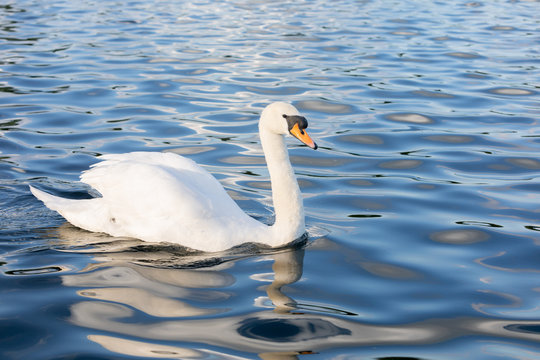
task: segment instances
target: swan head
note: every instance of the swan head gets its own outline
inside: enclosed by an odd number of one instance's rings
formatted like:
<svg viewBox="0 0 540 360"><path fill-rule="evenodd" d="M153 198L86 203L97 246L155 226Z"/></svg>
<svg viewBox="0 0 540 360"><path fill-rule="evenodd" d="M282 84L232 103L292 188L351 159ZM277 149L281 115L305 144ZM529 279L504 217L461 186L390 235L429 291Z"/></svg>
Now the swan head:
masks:
<svg viewBox="0 0 540 360"><path fill-rule="evenodd" d="M291 135L295 137L303 143L313 149L317 149L317 145L310 137L305 130L308 126L308 122L293 105L282 102L276 102L269 105L263 110L259 124L259 126L270 132L280 135Z"/></svg>

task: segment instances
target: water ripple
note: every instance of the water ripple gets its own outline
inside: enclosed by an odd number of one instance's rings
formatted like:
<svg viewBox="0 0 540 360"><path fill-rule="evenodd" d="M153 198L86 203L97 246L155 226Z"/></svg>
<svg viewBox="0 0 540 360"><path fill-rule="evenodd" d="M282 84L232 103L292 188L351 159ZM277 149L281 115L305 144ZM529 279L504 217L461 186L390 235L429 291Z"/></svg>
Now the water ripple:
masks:
<svg viewBox="0 0 540 360"><path fill-rule="evenodd" d="M476 359L538 358L538 258L539 206L538 45L537 1L396 2L358 1L243 1L83 2L23 0L0 6L0 292L3 299L0 358L19 358L116 357L298 358L308 354L325 358L409 358L472 357ZM290 100L309 120L309 131L321 147L316 153L291 141L290 154L303 191L309 240L288 249L268 250L251 245L211 256L164 244L149 247L133 239L118 239L73 228L31 196L26 185L35 184L77 198L88 198L89 189L76 180L101 154L144 150L177 152L193 159L213 173L245 211L266 223L273 220L268 175L256 132L259 113L268 102Z"/></svg>

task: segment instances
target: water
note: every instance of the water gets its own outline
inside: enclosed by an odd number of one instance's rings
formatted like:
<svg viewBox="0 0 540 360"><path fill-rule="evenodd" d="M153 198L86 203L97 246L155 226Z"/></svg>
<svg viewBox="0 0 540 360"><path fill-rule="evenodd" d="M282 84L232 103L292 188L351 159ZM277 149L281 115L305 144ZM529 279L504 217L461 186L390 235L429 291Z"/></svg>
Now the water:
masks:
<svg viewBox="0 0 540 360"><path fill-rule="evenodd" d="M529 1L248 1L18 1L0 5L0 356L4 359L239 358L288 359L536 359L540 357L539 245L540 205L539 2ZM133 239L116 239L75 229L29 194L28 184L76 197L86 197L88 189L77 182L79 174L96 161L96 155L143 150L173 151L194 159L214 174L247 212L264 221L271 221L269 182L256 131L258 115L267 103L282 100L294 103L310 121L310 132L321 148L316 152L291 141L290 153L305 197L306 220L310 236L307 242L276 251L247 247L219 254L206 255L167 245L146 245Z"/></svg>

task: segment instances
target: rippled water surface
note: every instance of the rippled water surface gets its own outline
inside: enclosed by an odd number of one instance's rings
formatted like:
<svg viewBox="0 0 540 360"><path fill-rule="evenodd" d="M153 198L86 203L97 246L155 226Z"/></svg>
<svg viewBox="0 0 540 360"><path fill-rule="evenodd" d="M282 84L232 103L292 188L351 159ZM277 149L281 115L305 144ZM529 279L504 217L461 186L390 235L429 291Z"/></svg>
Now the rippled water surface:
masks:
<svg viewBox="0 0 540 360"><path fill-rule="evenodd" d="M0 8L0 358L9 359L235 358L242 359L540 359L540 52L540 3L533 1L254 1L7 1ZM156 245L85 232L71 226L30 194L28 184L73 197L87 197L88 190L77 178L100 154L136 151L172 151L194 159L216 176L245 211L267 223L273 221L269 181L257 134L257 120L263 106L277 100L293 102L310 121L310 132L321 148L316 152L290 141L290 153L304 196L309 240L276 252L250 246L218 254L193 253L176 246Z"/></svg>

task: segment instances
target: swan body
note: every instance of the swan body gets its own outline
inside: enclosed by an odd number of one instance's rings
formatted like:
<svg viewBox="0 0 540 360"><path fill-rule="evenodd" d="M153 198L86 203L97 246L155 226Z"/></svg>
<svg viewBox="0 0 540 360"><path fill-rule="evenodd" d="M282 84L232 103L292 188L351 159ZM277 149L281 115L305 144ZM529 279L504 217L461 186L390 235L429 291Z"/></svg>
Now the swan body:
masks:
<svg viewBox="0 0 540 360"><path fill-rule="evenodd" d="M81 181L91 186L100 193L101 197L78 200L57 197L30 186L31 192L49 208L58 212L73 225L90 231L107 233L113 236L127 236L150 242L171 242L202 251L221 251L248 242L260 243L274 247L284 245L302 236L305 231L302 197L289 159L284 137L290 133L315 150L316 145L306 133L307 122L292 105L280 102L268 105L263 111L259 123L259 133L271 180L273 201L276 220L270 227L247 215L230 197L218 181L208 172L191 160L173 153L145 152L105 155L100 157L101 161L93 165L81 175Z"/></svg>

